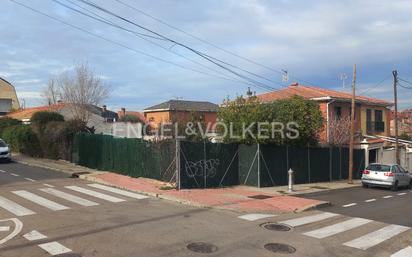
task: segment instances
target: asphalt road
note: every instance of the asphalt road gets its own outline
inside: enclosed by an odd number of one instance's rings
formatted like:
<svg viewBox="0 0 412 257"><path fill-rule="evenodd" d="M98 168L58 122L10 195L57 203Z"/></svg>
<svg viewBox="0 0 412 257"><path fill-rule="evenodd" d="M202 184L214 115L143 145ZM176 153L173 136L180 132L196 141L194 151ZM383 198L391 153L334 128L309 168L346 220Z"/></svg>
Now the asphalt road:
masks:
<svg viewBox="0 0 412 257"><path fill-rule="evenodd" d="M372 220L357 219L347 215L332 214L320 211L265 217L254 215L244 217L245 213L237 213L231 211L191 207L172 202L144 196L137 194L131 195L124 191L115 191L78 179L67 178L67 174L16 164L0 164L0 182L0 251L0 257L27 257L66 256L101 257L168 256L172 257L195 256L227 256L231 257L282 256L389 256L412 245L412 231L407 227L403 227ZM364 245L350 241L380 230L390 228L393 237L384 239L373 245ZM265 244L276 243L288 244L296 249L294 253L287 255L273 252L265 249ZM276 231L265 229L260 225L269 222L287 223L291 226L291 231ZM213 245L208 247L193 247L197 250L212 250L212 253L200 253L189 250L187 245L200 242ZM369 240L361 240L361 242L376 242L376 238Z"/></svg>
<svg viewBox="0 0 412 257"><path fill-rule="evenodd" d="M323 211L328 211L341 214L371 219L387 223L403 225L412 227L412 190L405 189L401 189L395 192L384 188L372 188L354 187L356 188L351 188L327 191L302 195L300 196L307 198L330 201L333 204L329 207L322 208Z"/></svg>

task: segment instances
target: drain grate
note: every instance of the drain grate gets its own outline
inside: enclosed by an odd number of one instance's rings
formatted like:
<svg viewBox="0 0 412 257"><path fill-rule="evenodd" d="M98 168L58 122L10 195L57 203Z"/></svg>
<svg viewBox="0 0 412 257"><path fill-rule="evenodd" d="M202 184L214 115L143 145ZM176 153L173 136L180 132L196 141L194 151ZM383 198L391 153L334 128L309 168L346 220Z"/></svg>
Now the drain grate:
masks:
<svg viewBox="0 0 412 257"><path fill-rule="evenodd" d="M266 199L271 198L274 196L266 195L255 195L251 196L247 196L250 198L257 199Z"/></svg>
<svg viewBox="0 0 412 257"><path fill-rule="evenodd" d="M286 225L282 224L275 223L269 222L268 223L264 223L260 225L262 227L269 230L278 231L290 231L291 229L292 228Z"/></svg>
<svg viewBox="0 0 412 257"><path fill-rule="evenodd" d="M264 244L264 248L269 251L277 253L288 254L290 254L296 252L296 248L295 248L290 245L278 243L269 243L265 245Z"/></svg>
<svg viewBox="0 0 412 257"><path fill-rule="evenodd" d="M187 249L188 249L194 252L200 253L204 253L209 254L207 253L212 253L218 250L218 247L212 244L204 242L195 242L187 245Z"/></svg>

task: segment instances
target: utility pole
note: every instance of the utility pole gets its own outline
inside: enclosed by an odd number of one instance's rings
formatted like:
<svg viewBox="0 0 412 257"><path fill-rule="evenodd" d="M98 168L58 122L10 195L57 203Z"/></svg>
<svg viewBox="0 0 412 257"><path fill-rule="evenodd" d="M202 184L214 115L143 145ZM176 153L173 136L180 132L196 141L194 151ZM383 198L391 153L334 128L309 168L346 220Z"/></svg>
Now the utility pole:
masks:
<svg viewBox="0 0 412 257"><path fill-rule="evenodd" d="M348 179L348 183L351 184L353 183L353 152L354 144L355 124L355 101L356 73L356 64L354 64L353 69L352 90L351 112L351 124L350 135L349 156L349 164Z"/></svg>
<svg viewBox="0 0 412 257"><path fill-rule="evenodd" d="M395 112L394 116L395 136L395 162L396 164L400 164L399 149L398 144L399 146L398 129L398 115L397 96L397 90L398 74L397 70L393 70L395 71L392 71L393 77L394 95Z"/></svg>

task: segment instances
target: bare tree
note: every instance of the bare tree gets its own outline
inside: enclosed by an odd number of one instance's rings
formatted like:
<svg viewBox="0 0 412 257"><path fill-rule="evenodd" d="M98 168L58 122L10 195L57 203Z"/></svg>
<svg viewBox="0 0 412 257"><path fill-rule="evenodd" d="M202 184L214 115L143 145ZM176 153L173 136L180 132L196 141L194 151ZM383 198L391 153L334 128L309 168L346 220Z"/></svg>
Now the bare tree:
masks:
<svg viewBox="0 0 412 257"><path fill-rule="evenodd" d="M60 89L58 85L58 78L55 77L51 78L50 78L47 85L44 89L42 93L43 99L44 97L48 105L50 105L57 104L60 99L61 101L61 94Z"/></svg>
<svg viewBox="0 0 412 257"><path fill-rule="evenodd" d="M109 92L109 88L108 85L104 84L98 76L96 76L87 63L77 64L73 73L64 72L54 79L50 80L44 94L47 100L52 103L56 103L61 99L64 103L68 103L73 114L73 118L81 120L87 123L90 117L92 107L101 105L108 96Z"/></svg>
<svg viewBox="0 0 412 257"><path fill-rule="evenodd" d="M345 115L347 116L339 117L341 118L332 119L329 125L329 142L331 145L342 146L346 145L349 143L350 137L350 130L351 120L349 115Z"/></svg>

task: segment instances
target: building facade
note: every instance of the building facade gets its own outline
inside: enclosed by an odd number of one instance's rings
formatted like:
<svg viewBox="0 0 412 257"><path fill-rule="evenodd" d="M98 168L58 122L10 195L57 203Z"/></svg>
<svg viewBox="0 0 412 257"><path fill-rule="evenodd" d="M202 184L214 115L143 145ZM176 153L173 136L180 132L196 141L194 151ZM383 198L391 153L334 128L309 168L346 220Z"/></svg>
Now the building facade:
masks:
<svg viewBox="0 0 412 257"><path fill-rule="evenodd" d="M14 86L10 83L4 79L0 77L0 116L3 116L10 112L14 110L14 111L19 110L20 107L16 92Z"/></svg>

